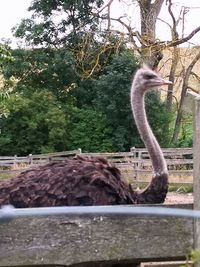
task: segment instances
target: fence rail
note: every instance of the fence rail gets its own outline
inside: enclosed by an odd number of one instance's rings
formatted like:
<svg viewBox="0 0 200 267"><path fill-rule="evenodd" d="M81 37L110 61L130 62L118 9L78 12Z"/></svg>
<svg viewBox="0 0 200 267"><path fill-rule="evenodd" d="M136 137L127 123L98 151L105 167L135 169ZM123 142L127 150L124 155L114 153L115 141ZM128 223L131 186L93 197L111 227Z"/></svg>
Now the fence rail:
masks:
<svg viewBox="0 0 200 267"><path fill-rule="evenodd" d="M16 210L16 214L36 211L36 216L32 217L26 216L25 218L20 216L16 219L7 223L0 224L0 266L4 267L25 266L93 266L97 267L104 266L137 266L133 263L148 261L175 260L184 260L193 248L194 238L194 220L189 218L168 216L166 217L151 215L141 215L142 208L147 213L146 207L128 207L124 206L118 207L94 207L67 207L65 211L72 212L70 216L62 215L64 207L50 208L43 208L42 211L46 210L46 215L50 213L57 212L56 216L37 216L40 209L28 209ZM163 207L161 211L165 212L169 211L176 214L176 208L174 205L172 209L168 210ZM131 211L138 211L137 216L132 216L126 215ZM192 210L186 214L195 215ZM179 210L181 215L186 210ZM123 216L119 216L119 209ZM95 214L90 213L91 208ZM185 208L189 208L188 204ZM157 211L160 211L158 206Z"/></svg>

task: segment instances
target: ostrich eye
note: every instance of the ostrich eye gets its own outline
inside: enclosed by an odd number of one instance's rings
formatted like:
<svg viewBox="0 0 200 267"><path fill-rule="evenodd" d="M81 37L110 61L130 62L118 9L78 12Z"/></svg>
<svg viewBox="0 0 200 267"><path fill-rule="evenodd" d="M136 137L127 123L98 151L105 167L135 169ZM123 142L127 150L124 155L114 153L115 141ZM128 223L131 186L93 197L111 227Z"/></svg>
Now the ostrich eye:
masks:
<svg viewBox="0 0 200 267"><path fill-rule="evenodd" d="M150 74L144 74L144 79L147 79L148 80L156 78L156 75Z"/></svg>

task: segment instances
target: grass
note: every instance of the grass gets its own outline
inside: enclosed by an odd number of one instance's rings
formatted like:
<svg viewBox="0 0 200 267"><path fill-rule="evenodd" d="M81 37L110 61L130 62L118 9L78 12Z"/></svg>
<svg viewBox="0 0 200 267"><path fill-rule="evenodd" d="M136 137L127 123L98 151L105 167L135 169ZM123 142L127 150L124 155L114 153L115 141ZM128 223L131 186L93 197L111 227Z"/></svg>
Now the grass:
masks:
<svg viewBox="0 0 200 267"><path fill-rule="evenodd" d="M6 180L16 177L18 174L18 172L7 172L9 173L5 172L7 173L0 173L0 182L2 180Z"/></svg>
<svg viewBox="0 0 200 267"><path fill-rule="evenodd" d="M183 193L193 193L193 185L187 185L183 184L179 183L181 184L170 184L169 187L168 191L170 192ZM140 189L144 189L148 184L149 183L139 183L139 187ZM135 190L136 188L135 183L132 183L132 186Z"/></svg>
<svg viewBox="0 0 200 267"><path fill-rule="evenodd" d="M169 185L169 192L185 193L193 193L193 185L188 185L180 184L178 185Z"/></svg>

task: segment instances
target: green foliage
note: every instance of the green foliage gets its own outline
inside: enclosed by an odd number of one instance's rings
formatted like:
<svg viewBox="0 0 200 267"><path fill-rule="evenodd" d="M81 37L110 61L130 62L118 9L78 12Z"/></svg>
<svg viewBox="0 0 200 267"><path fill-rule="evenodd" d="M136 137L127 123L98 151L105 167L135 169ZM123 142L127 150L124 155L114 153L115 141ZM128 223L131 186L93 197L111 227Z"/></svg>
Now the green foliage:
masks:
<svg viewBox="0 0 200 267"><path fill-rule="evenodd" d="M182 184L184 185L178 184L180 185L169 185L169 187L168 191L171 192L176 192L181 194L192 193L193 193L193 185L188 185Z"/></svg>
<svg viewBox="0 0 200 267"><path fill-rule="evenodd" d="M70 133L71 137L71 149L75 149L80 148L84 151L89 152L99 152L112 151L113 149L112 139L110 138L111 134L111 129L107 125L107 123L105 115L90 107L85 107L81 109L75 108L71 114L70 118L71 124L71 129Z"/></svg>
<svg viewBox="0 0 200 267"><path fill-rule="evenodd" d="M13 58L12 58L10 50L7 46L7 45L0 44L0 71L2 67L6 62L14 61L13 60Z"/></svg>
<svg viewBox="0 0 200 267"><path fill-rule="evenodd" d="M15 154L22 155L32 153L40 153L52 151L61 151L68 148L68 137L66 116L62 109L61 105L56 100L52 93L45 91L36 92L28 97L24 97L19 95L12 95L7 103L7 108L9 111L8 117L2 116L0 120L1 129L0 142L1 155L11 155Z"/></svg>
<svg viewBox="0 0 200 267"><path fill-rule="evenodd" d="M200 263L200 251L198 250L192 250L190 255L190 259L195 263Z"/></svg>
<svg viewBox="0 0 200 267"><path fill-rule="evenodd" d="M174 145L176 147L192 147L193 143L193 118L191 114L189 114L183 113L181 125L181 129L179 135L179 137L177 141Z"/></svg>
<svg viewBox="0 0 200 267"><path fill-rule="evenodd" d="M116 42L110 43L104 46L104 42L107 39L101 38L101 43L91 39L87 41L88 32L84 38L80 41L80 46L75 50L73 50L73 55L75 59L75 65L77 76L76 85L73 91L71 91L72 95L76 101L77 107L81 108L85 106L92 105L93 101L97 96L97 81L100 76L104 73L106 68L112 61L113 56L116 52L115 47ZM82 45L85 47L81 47Z"/></svg>
<svg viewBox="0 0 200 267"><path fill-rule="evenodd" d="M41 91L36 91L28 98L21 95L12 95L7 102L7 108L9 111L8 117L2 116L0 120L1 127L0 144L1 155L15 155L26 155L30 153L45 153L49 152L76 149L80 147L84 151L92 152L111 151L113 150L113 146L111 137L111 129L107 126L106 117L101 113L90 107L86 107L79 109L75 107L67 106L63 107L56 99L51 92L45 90Z"/></svg>
<svg viewBox="0 0 200 267"><path fill-rule="evenodd" d="M51 151L57 151L81 148L85 151L92 152L99 151L125 151L129 150L131 146L142 146L132 115L130 103L130 90L133 73L136 69L138 64L132 52L128 50L114 56L112 61L105 69L98 79L83 79L77 74L75 64L72 56L67 50L37 49L28 51L18 50L13 52L15 59L14 63L9 63L4 66L4 72L8 84L14 88L10 98L4 99L1 103L0 109L6 109L6 116L2 116L0 120L1 129L0 142L1 154L18 154L39 153ZM157 93L147 94L146 101L147 112L154 132L163 146L167 144L167 132L163 126L171 117L166 113L164 104L160 99ZM12 85L12 78L14 81Z"/></svg>
<svg viewBox="0 0 200 267"><path fill-rule="evenodd" d="M134 57L133 53L131 51L127 51L115 56L111 64L107 66L106 70L106 74L101 75L97 83L96 89L97 91L97 97L94 101L94 103L101 112L105 113L109 124L112 129L113 135L113 142L115 145L115 150L122 151L130 149L130 144L137 140L137 138L134 134L135 130L133 126L133 121L131 112L130 101L130 92L131 82L133 74L137 67L137 62Z"/></svg>
<svg viewBox="0 0 200 267"><path fill-rule="evenodd" d="M8 117L3 116L1 120L1 127L2 133L0 137L0 145L2 153L7 154L22 154L46 152L56 150L73 149L79 147L86 151L99 151L112 150L113 148L110 129L105 120L105 116L101 114L91 107L85 111L85 105L91 104L96 94L95 81L91 79L87 80L85 79L81 80L76 73L74 60L69 52L64 49L57 50L49 49L37 49L25 51L17 48L13 53L15 61L4 66L4 76L8 84L13 87L13 96L7 101L7 105L4 104L9 115ZM47 128L45 123L41 123L44 127L38 127L40 121L35 122L35 116L29 115L30 107L33 105L29 103L35 103L32 109L37 113L41 120L48 121L47 115L52 117ZM43 94L48 92L54 99L52 101L56 101L61 110L66 115L64 119L58 115L54 105L43 97ZM59 122L59 119L62 118L62 123L67 125L67 132L61 132L52 125L52 130L51 127L53 117L55 117L55 122ZM66 141L61 145L57 144L60 135L67 135ZM41 98L36 106L37 101L35 97L41 94ZM20 112L15 110L15 106L20 106ZM10 84L13 77L15 81L14 85ZM76 104L83 109L80 110L74 106ZM27 129L22 131L20 126ZM46 106L46 110L40 108ZM79 125L73 121L79 121ZM19 134L14 130L16 127ZM27 141L20 141L20 138ZM91 141L87 140L91 137ZM28 142L32 143L29 146Z"/></svg>
<svg viewBox="0 0 200 267"><path fill-rule="evenodd" d="M80 0L55 0L51 1L47 0L33 0L28 10L33 12L32 18L22 20L20 24L14 29L15 33L15 36L25 40L29 45L56 46L61 45L65 45L71 43L77 43L77 37L80 32L84 32L89 30L90 28L95 29L98 23L98 16L94 16L93 11L98 8L103 4L103 0L88 0L84 1Z"/></svg>
<svg viewBox="0 0 200 267"><path fill-rule="evenodd" d="M69 97L69 93L75 85L77 78L75 67L74 60L70 52L69 52L64 49L57 50L53 49L39 49L27 50L17 49L12 51L12 55L15 61L5 64L4 63L3 73L5 78L9 79L14 76L18 81L16 86L16 90L25 92L30 93L30 90L34 91L40 89L40 90L48 88L49 91L52 91L55 96L59 99L65 100Z"/></svg>
<svg viewBox="0 0 200 267"><path fill-rule="evenodd" d="M105 32L99 29L99 18L98 11L105 1L101 0L88 0L84 1L78 0L57 0L53 1L45 0L33 0L29 9L33 14L31 18L22 20L20 24L13 29L15 37L25 41L27 46L34 47L41 47L63 49L70 51L74 58L76 69L80 76L81 80L86 79L93 79L98 77L103 72L105 65L109 63L112 55L124 48L124 41L117 34Z"/></svg>
<svg viewBox="0 0 200 267"><path fill-rule="evenodd" d="M190 254L187 258L186 264L179 266L182 267L187 267L194 266L194 265L198 266L200 262L200 251L196 249L193 249Z"/></svg>

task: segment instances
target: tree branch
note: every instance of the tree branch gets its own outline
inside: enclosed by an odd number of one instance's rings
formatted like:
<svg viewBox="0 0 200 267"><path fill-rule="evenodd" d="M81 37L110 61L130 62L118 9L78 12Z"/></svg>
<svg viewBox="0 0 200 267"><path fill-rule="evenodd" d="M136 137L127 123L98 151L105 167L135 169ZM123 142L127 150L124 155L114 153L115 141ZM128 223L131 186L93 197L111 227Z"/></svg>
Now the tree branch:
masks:
<svg viewBox="0 0 200 267"><path fill-rule="evenodd" d="M198 27L192 31L189 35L185 37L175 41L170 41L166 42L166 46L169 47L176 46L186 42L192 38L196 33L200 31L200 26Z"/></svg>
<svg viewBox="0 0 200 267"><path fill-rule="evenodd" d="M191 72L191 76L192 74L196 79L196 81L197 79L199 83L200 81L200 76L193 72Z"/></svg>
<svg viewBox="0 0 200 267"><path fill-rule="evenodd" d="M179 36L178 37L177 26L178 22L177 22L175 17L172 11L172 4L171 0L168 0L169 5L168 6L168 11L172 19L172 25L173 23L172 28L172 33L171 31L172 36L172 40L174 41L177 40Z"/></svg>
<svg viewBox="0 0 200 267"><path fill-rule="evenodd" d="M181 94L181 98L179 104L178 112L175 124L174 132L172 140L173 144L174 143L177 141L180 130L181 121L182 117L182 109L184 101L184 100L188 86L189 80L189 78L191 74L192 70L194 66L200 58L200 50L195 57L189 65L185 73L184 78Z"/></svg>
<svg viewBox="0 0 200 267"><path fill-rule="evenodd" d="M118 17L120 18L110 18L110 20L116 21L118 22L127 29L128 33L132 43L137 50L138 52L139 50L139 49L134 39L134 37L136 37L138 41L142 44L142 39L140 33L137 31L134 32L131 26L127 24L123 21L120 19L123 17ZM101 18L103 19L107 19L107 17L103 17L105 18ZM116 30L115 32L117 32Z"/></svg>

